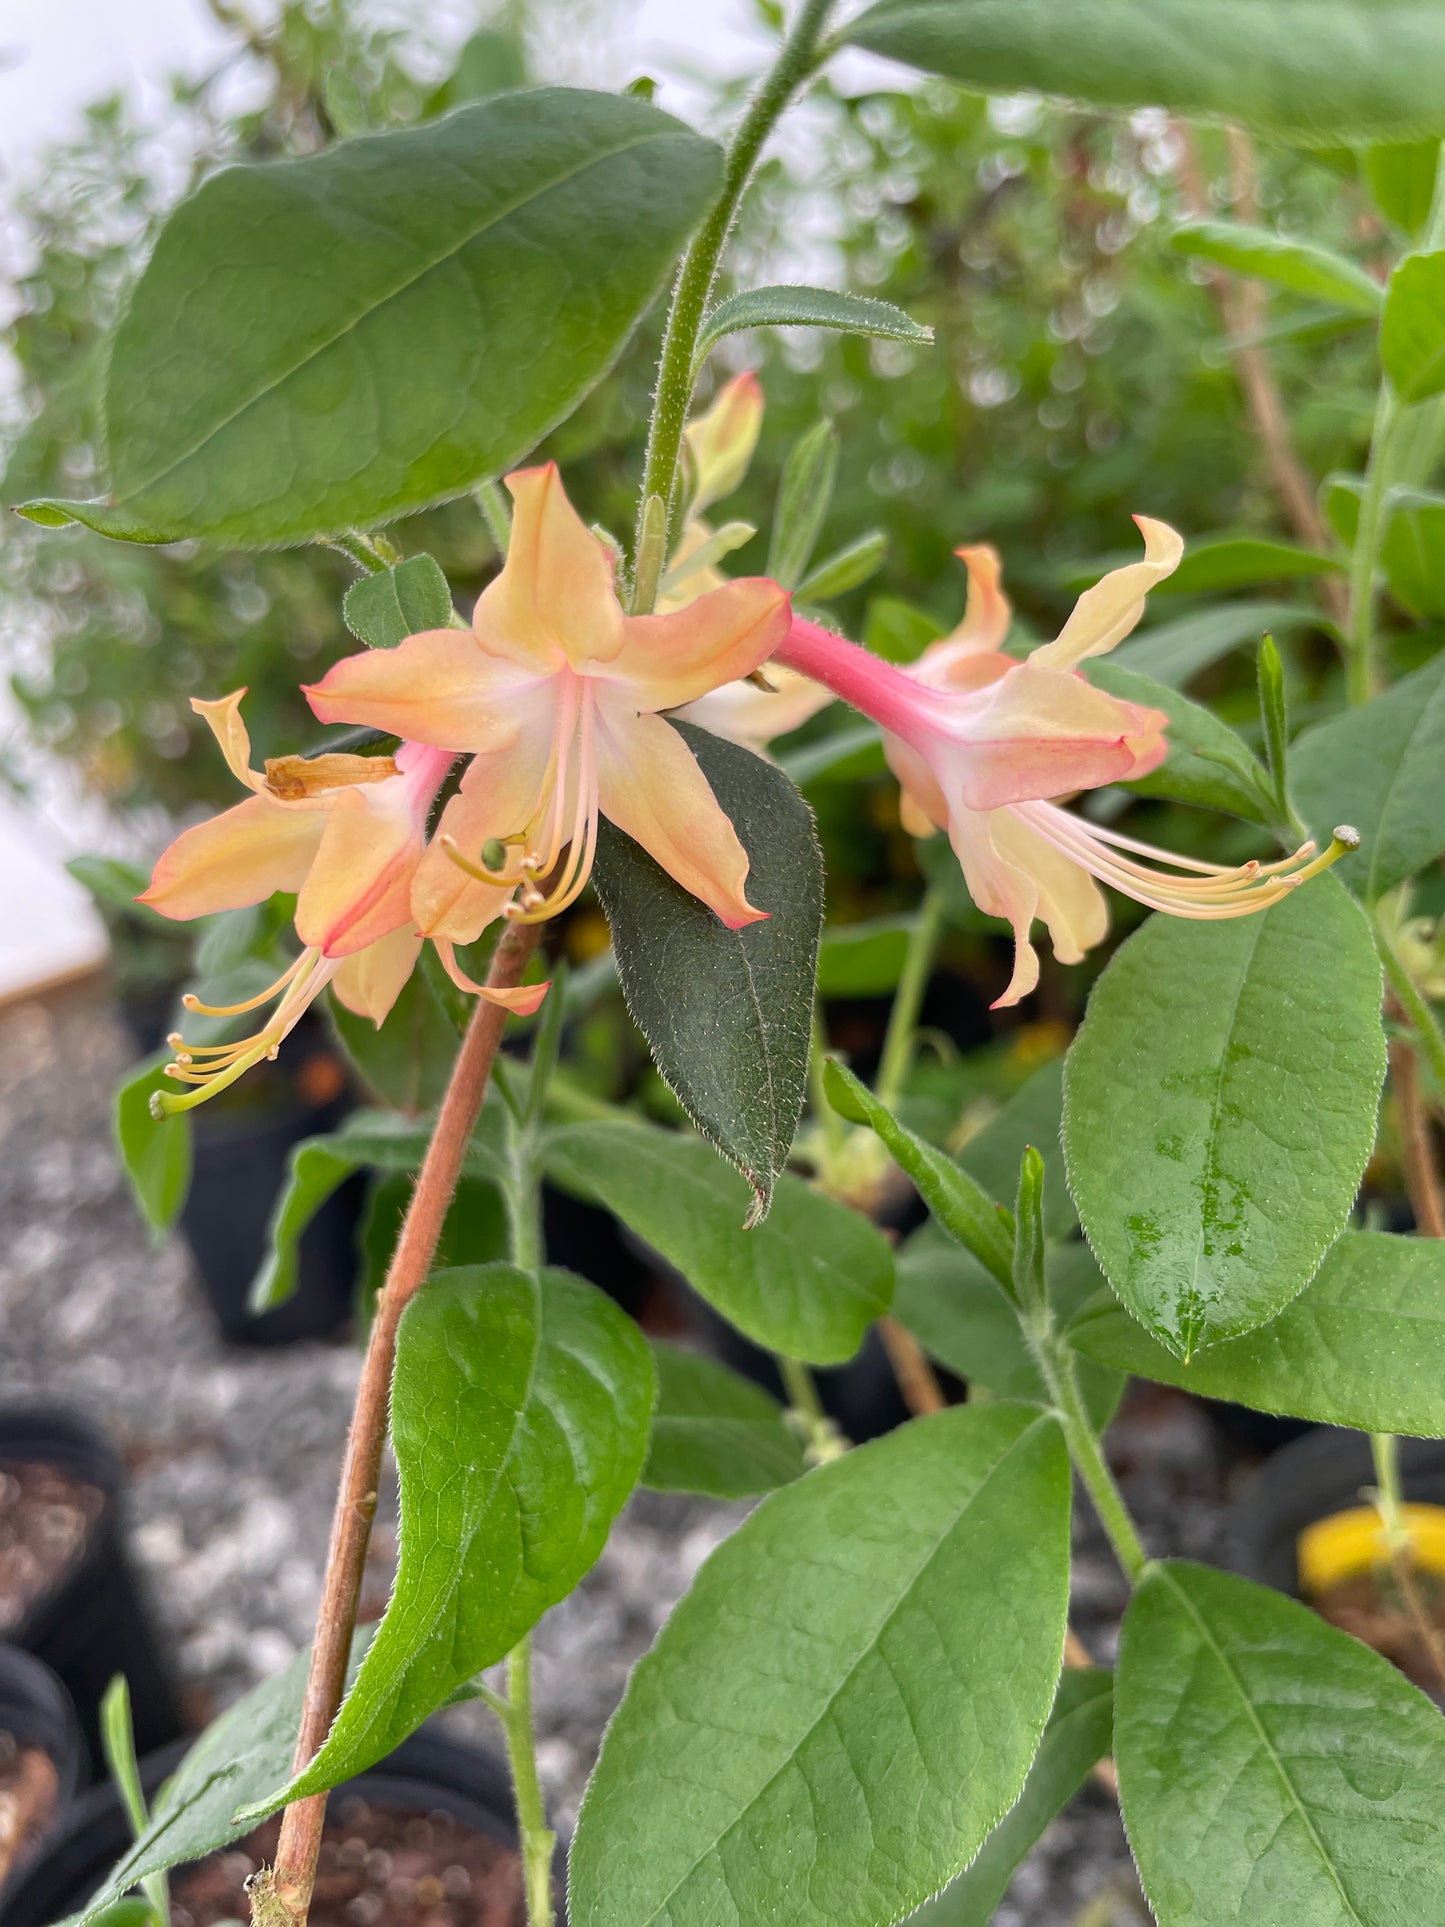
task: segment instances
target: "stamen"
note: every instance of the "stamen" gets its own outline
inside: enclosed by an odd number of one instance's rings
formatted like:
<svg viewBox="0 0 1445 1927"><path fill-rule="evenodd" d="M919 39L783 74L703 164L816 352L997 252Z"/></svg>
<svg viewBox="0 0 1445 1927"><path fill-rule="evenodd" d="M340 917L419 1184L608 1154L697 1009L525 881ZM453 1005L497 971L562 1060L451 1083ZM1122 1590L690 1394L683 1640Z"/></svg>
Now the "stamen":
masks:
<svg viewBox="0 0 1445 1927"><path fill-rule="evenodd" d="M251 998L230 1006L211 1006L204 1003L192 993L186 993L181 999L183 1007L190 1012L215 1017L224 1017L243 1014L270 1002L295 976L311 953L303 951L287 970L268 988Z"/></svg>
<svg viewBox="0 0 1445 1927"><path fill-rule="evenodd" d="M156 1120L191 1109L230 1086L257 1062L277 1059L280 1045L338 968L337 962L324 959L318 947L307 948L266 993L233 1007L208 1007L189 995L183 1001L187 1008L223 1016L239 1014L282 994L269 1020L259 1031L232 1043L207 1045L187 1044L178 1032L167 1038L177 1055L163 1073L173 1081L195 1087L186 1093L153 1092L150 1101L151 1114Z"/></svg>
<svg viewBox="0 0 1445 1927"><path fill-rule="evenodd" d="M1345 825L1336 831L1328 851L1306 863L1317 847L1310 839L1289 857L1265 864L1255 859L1232 869L1183 857L1093 825L1050 803L1016 805L1016 815L1094 877L1147 906L1184 919L1203 920L1237 918L1271 907L1359 843L1358 835ZM1153 860L1146 864L1125 853L1136 852ZM1170 874L1170 870L1189 870L1193 875Z"/></svg>

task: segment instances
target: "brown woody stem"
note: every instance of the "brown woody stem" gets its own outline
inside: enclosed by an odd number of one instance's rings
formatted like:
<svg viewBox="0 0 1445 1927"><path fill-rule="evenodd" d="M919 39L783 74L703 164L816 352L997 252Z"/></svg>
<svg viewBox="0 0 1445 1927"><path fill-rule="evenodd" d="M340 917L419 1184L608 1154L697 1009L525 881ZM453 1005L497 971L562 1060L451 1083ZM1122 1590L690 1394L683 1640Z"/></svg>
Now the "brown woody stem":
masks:
<svg viewBox="0 0 1445 1927"><path fill-rule="evenodd" d="M343 1697L387 1426L391 1382L400 1317L427 1277L482 1101L507 1014L502 1007L479 999L463 1039L377 1305L357 1393L333 1521L315 1637L293 1768L298 1773L309 1764L325 1741ZM274 1868L253 1897L253 1922L304 1925L309 1908L328 1796L323 1792L294 1802L284 1812ZM539 938L538 925L510 925L497 944L486 983L492 988L513 988L520 982Z"/></svg>

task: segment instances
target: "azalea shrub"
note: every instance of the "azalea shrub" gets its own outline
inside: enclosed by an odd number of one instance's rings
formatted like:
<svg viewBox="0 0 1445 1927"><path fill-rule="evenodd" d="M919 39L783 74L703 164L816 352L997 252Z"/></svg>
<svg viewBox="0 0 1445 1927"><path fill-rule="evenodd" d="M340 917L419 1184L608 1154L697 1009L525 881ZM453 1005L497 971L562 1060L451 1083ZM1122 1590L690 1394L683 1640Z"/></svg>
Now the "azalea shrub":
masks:
<svg viewBox="0 0 1445 1927"><path fill-rule="evenodd" d="M532 1927L556 1918L556 1848L539 1786L531 1718L531 1631L583 1579L636 1486L760 1501L707 1563L638 1668L608 1731L566 1856L573 1927L984 1923L1047 1822L1106 1759L1147 1900L1161 1923L1424 1923L1445 1907L1445 1729L1436 1706L1378 1655L1285 1596L1225 1571L1152 1555L1111 1473L1105 1435L1129 1374L1373 1438L1378 1559L1411 1571L1395 1439L1445 1435L1445 1228L1431 1119L1445 1099L1439 861L1445 849L1445 499L1429 490L1445 435L1445 24L1398 0L1257 0L1246 10L1172 0L882 0L846 21L804 0L724 146L630 92L511 88L397 128L212 173L164 222L108 347L106 492L20 503L31 524L215 556L320 544L351 568L326 669L300 689L317 729L257 761L240 686L191 700L237 800L169 843L139 900L163 924L206 923L181 1023L118 1097L119 1137L142 1208L164 1230L185 1196L192 1115L275 1059L307 1012L327 1008L374 1102L295 1151L254 1302L283 1302L307 1221L349 1173L370 1170L392 1204L313 1648L216 1722L84 1914L160 1908L164 1873L284 1808L275 1862L252 1885L261 1927L306 1920L326 1795L462 1696L492 1708L512 1763ZM1004 100L1022 129L1058 94L1160 151L1197 216L1170 230L1180 312L1205 289L1218 319L1214 367L1248 429L1274 533L1173 527L1184 481L1113 530L1058 626L1015 619L1010 548L944 522L914 470L849 472L853 438L802 420L762 529L736 511L754 499L768 385L735 357L779 328L857 348L948 393L1004 371L944 363L948 310L748 277L733 225L778 119L847 47L890 56L921 90L870 126L947 113L940 84ZM985 1124L926 1072L921 1001L947 928L971 933L999 1022L1093 973L1077 1034ZM596 1285L546 1262L542 1183L607 1210L778 1367L784 1403L712 1359L650 1341ZM639 479L617 528L578 510L562 436L669 288ZM904 497L919 546L956 550L950 617L894 596L845 633L888 544L882 530L820 541L839 479L845 498ZM1272 357L1279 341L1375 385L1363 472L1313 473L1324 430L1295 434ZM1112 1670L1070 1633L1070 1522L1076 1491L1100 1520L1131 1593ZM1359 214L1325 244L1260 215L1256 140L1333 169ZM856 1446L822 1405L814 1378L878 1334L913 1416ZM909 850L911 899L886 919L832 923L863 796ZM586 1026L616 984L668 1100L622 1108L587 1081ZM443 501L484 529L498 563L466 610L440 561L396 537ZM359 1582L387 1432L400 1472L400 1560L385 1617L358 1630ZM855 991L893 996L876 1069L828 1043L827 1001ZM1415 1230L1388 1231L1360 1209L1389 1058L1384 1161L1401 1172ZM1207 169L1224 163L1236 218L1219 219ZM1226 598L1284 582L1296 599Z"/></svg>

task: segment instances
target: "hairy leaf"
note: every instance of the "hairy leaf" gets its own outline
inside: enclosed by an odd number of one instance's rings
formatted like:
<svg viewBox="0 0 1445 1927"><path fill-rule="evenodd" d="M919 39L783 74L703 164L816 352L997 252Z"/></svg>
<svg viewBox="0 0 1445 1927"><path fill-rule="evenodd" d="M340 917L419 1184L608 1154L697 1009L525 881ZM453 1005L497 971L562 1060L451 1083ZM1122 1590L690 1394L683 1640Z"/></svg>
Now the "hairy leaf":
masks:
<svg viewBox="0 0 1445 1927"><path fill-rule="evenodd" d="M721 1499L734 1499L773 1489L800 1476L805 1468L802 1439L787 1423L783 1408L759 1387L713 1359L669 1344L653 1343L658 1390L650 1450L640 1483L655 1490L694 1492Z"/></svg>
<svg viewBox="0 0 1445 1927"><path fill-rule="evenodd" d="M350 631L370 647L395 647L408 636L449 626L454 611L445 575L432 557L421 553L377 574L365 576L351 585L343 599L343 616Z"/></svg>
<svg viewBox="0 0 1445 1927"><path fill-rule="evenodd" d="M695 355L698 366L718 340L735 331L770 326L808 326L920 344L932 343L934 330L918 323L893 304L876 299L805 286L779 285L744 291L722 299L711 311L702 324Z"/></svg>

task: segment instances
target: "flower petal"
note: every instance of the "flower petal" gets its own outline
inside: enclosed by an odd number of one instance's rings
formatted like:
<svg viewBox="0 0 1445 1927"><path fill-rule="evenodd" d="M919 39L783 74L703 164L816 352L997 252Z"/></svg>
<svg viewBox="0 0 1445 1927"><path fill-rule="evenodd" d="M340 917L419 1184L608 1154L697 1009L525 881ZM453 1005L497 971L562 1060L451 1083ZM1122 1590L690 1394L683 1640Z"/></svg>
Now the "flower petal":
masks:
<svg viewBox="0 0 1445 1927"><path fill-rule="evenodd" d="M945 640L957 653L965 650L991 652L1000 650L1011 626L1012 607L1001 586L1001 563L998 553L990 544L958 547L954 552L966 565L969 582L964 619Z"/></svg>
<svg viewBox="0 0 1445 1927"><path fill-rule="evenodd" d="M1147 592L1176 569L1183 555L1183 539L1167 524L1138 515L1134 519L1145 540L1145 560L1113 570L1080 597L1059 638L1035 651L1030 659L1035 666L1068 670L1087 657L1107 652L1132 632L1143 614Z"/></svg>
<svg viewBox="0 0 1445 1927"><path fill-rule="evenodd" d="M389 1013L415 966L423 942L419 932L409 923L342 959L331 978L331 987L346 1008L380 1025Z"/></svg>
<svg viewBox="0 0 1445 1927"><path fill-rule="evenodd" d="M766 690L749 681L736 681L714 690L675 712L681 719L700 726L717 735L747 747L763 745L798 728L834 699L830 691L791 670L771 666L765 673L772 688Z"/></svg>
<svg viewBox="0 0 1445 1927"><path fill-rule="evenodd" d="M191 708L208 724L233 774L246 787L259 792L265 785L265 777L250 768L251 747L248 731L239 714L241 702L248 690L244 687L212 702L192 697Z"/></svg>
<svg viewBox="0 0 1445 1927"><path fill-rule="evenodd" d="M530 1016L539 1008L551 987L550 980L541 983L520 985L509 988L498 988L478 982L465 973L456 959L452 943L443 937L435 941L438 955L448 975L458 987L516 1015Z"/></svg>
<svg viewBox="0 0 1445 1927"><path fill-rule="evenodd" d="M402 795L385 793L391 785L376 785L340 793L326 816L323 838L298 898L295 926L302 943L317 946L328 959L348 956L411 922L410 890L422 849L422 831Z"/></svg>
<svg viewBox="0 0 1445 1927"><path fill-rule="evenodd" d="M514 665L487 654L467 631L447 629L417 633L392 649L367 650L336 662L319 684L303 687L313 711L323 723L342 722L367 726L420 743L457 752L503 747L516 736L516 701L537 688L536 676L520 675Z"/></svg>
<svg viewBox="0 0 1445 1927"><path fill-rule="evenodd" d="M622 643L612 659L591 673L608 683L629 706L642 713L674 708L749 674L761 665L788 636L791 619L788 593L765 577L734 580L671 614L624 618Z"/></svg>
<svg viewBox="0 0 1445 1927"><path fill-rule="evenodd" d="M473 622L476 638L485 654L539 674L550 674L569 663L578 670L591 659L609 660L621 643L623 617L614 582L612 553L585 525L566 495L555 463L510 474L504 479L516 505L506 563L477 601Z"/></svg>
<svg viewBox="0 0 1445 1927"><path fill-rule="evenodd" d="M764 409L763 392L755 374L746 371L729 381L721 390L710 408L701 416L685 425L684 440L694 474L691 513L699 513L712 503L732 493L743 480L759 437Z"/></svg>
<svg viewBox="0 0 1445 1927"><path fill-rule="evenodd" d="M520 732L512 749L475 757L465 770L458 793L448 801L436 832L423 855L412 884L412 913L425 935L463 943L471 942L495 919L513 892L512 888L493 888L470 876L453 861L442 839L449 836L462 854L476 861L488 839L505 839L528 828L541 806L551 747L550 718L539 716Z"/></svg>
<svg viewBox="0 0 1445 1927"><path fill-rule="evenodd" d="M945 793L971 810L991 810L1016 802L1046 798L1127 778L1136 772L1168 721L1162 712L1125 702L1089 685L1080 675L1035 667L1036 657L1016 666L966 704L938 702L939 743L930 757Z"/></svg>
<svg viewBox="0 0 1445 1927"><path fill-rule="evenodd" d="M1027 869L1011 861L996 848L992 832L992 818L987 813L955 811L949 823L950 842L964 872L965 881L976 906L986 914L1002 918L1012 924L1015 941L1015 966L1007 988L991 1007L998 1008L1014 1005L1038 985L1039 961L1030 939L1031 924L1038 908L1039 892Z"/></svg>
<svg viewBox="0 0 1445 1927"><path fill-rule="evenodd" d="M676 881L710 907L729 928L739 928L768 914L749 904L744 891L750 862L731 822L718 803L698 763L679 733L658 716L626 714L599 702L596 726L598 798L601 812L651 854Z"/></svg>
<svg viewBox="0 0 1445 1927"><path fill-rule="evenodd" d="M313 810L292 808L259 794L184 832L174 840L157 861L150 886L138 900L168 917L182 920L261 902L276 892L300 890L324 833L325 816Z"/></svg>
<svg viewBox="0 0 1445 1927"><path fill-rule="evenodd" d="M1063 963L1073 964L1082 961L1085 952L1104 939L1108 926L1108 903L1102 891L1089 872L1057 848L1013 811L1003 810L989 816L990 830L995 850L1007 862L1031 875L1038 892L1037 914L1048 925L1054 952Z"/></svg>

